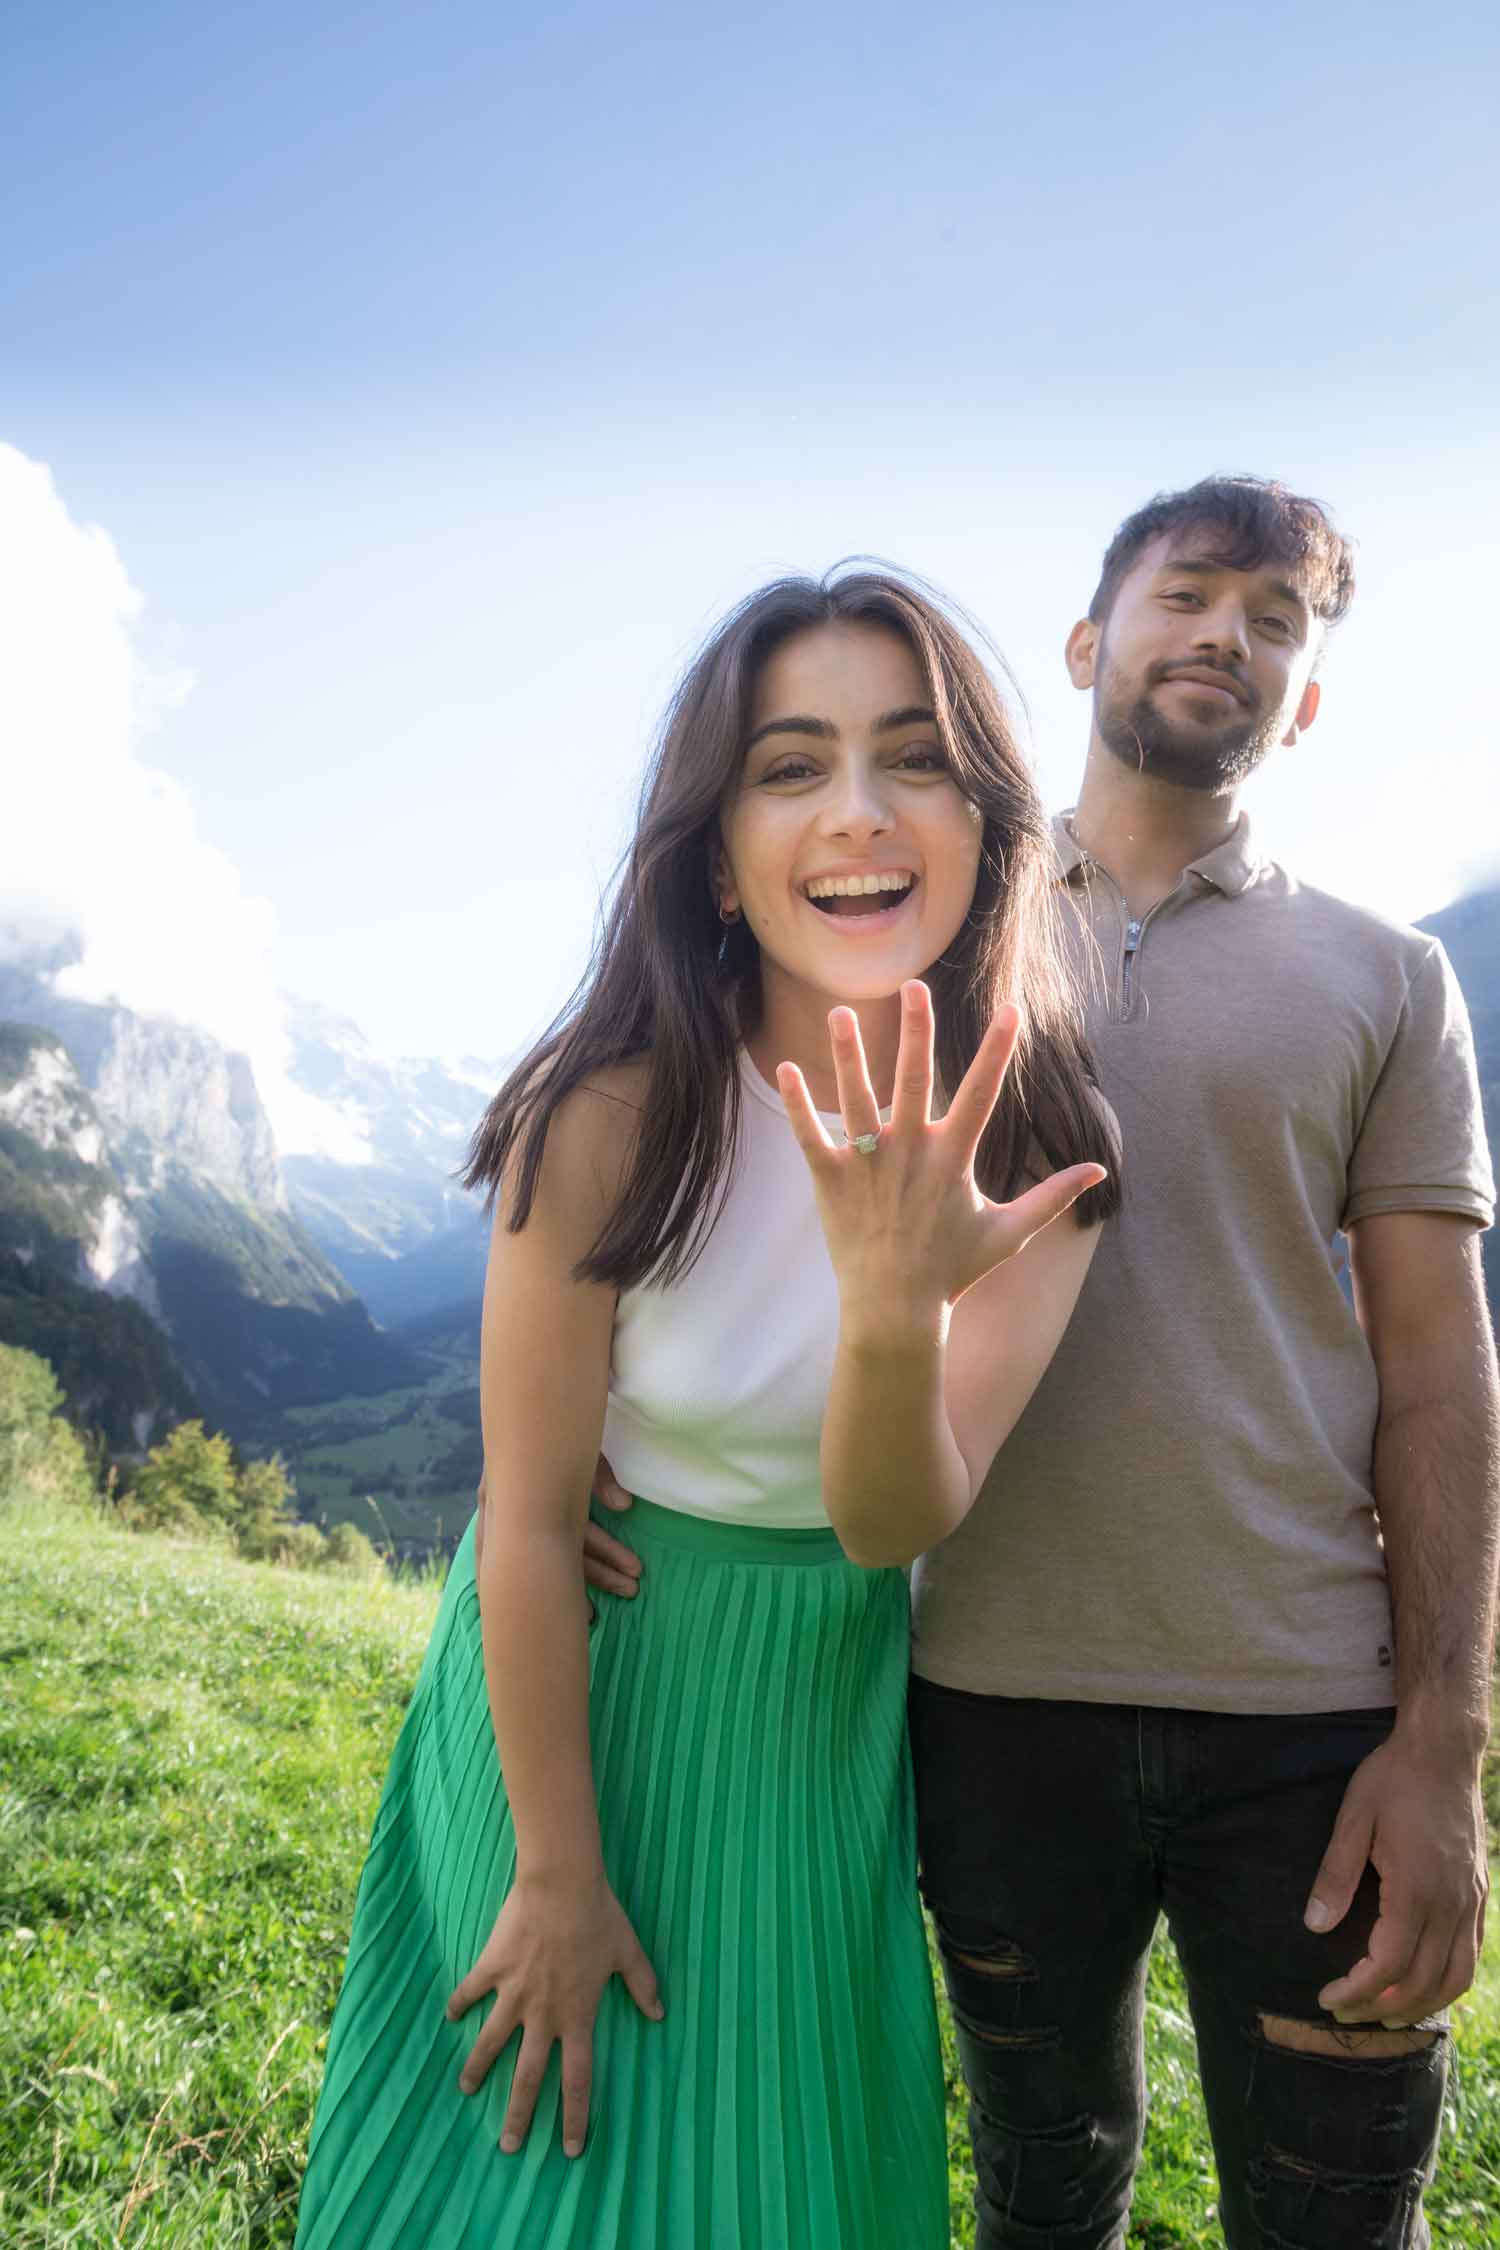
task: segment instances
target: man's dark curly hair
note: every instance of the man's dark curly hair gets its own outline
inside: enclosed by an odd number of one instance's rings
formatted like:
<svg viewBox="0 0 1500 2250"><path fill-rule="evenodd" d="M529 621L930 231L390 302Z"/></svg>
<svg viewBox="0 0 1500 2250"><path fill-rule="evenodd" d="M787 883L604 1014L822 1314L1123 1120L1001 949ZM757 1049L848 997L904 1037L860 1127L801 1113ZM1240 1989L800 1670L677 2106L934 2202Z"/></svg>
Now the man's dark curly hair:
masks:
<svg viewBox="0 0 1500 2250"><path fill-rule="evenodd" d="M1094 624L1104 624L1120 584L1146 546L1166 532L1189 531L1213 535L1205 553L1225 567L1249 571L1270 563L1282 565L1304 594L1314 615L1330 628L1345 616L1356 589L1352 549L1318 501L1292 492L1278 482L1248 476L1208 477L1181 491L1160 493L1121 523L1107 549L1088 614Z"/></svg>

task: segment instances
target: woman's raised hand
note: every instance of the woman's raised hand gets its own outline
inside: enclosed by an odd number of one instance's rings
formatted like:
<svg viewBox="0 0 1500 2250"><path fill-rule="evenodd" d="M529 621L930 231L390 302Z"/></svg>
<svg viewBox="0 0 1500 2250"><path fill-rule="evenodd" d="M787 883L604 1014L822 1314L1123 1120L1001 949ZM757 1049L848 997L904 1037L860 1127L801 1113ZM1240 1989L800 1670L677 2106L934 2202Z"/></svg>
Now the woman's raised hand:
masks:
<svg viewBox="0 0 1500 2250"><path fill-rule="evenodd" d="M592 2081L594 2023L604 1985L618 1973L642 2013L656 2021L663 2016L655 1974L627 1916L603 1877L584 1885L516 1882L475 1965L449 1998L446 2014L455 2021L487 1996L494 2000L459 2077L461 2091L473 2094L517 2030L523 2032L499 2144L505 2154L519 2150L528 2132L552 2046L561 2042L562 2136L565 2153L573 2157L582 2151L588 2128Z"/></svg>
<svg viewBox="0 0 1500 2250"><path fill-rule="evenodd" d="M913 980L902 987L900 1031L890 1123L882 1126L854 1011L836 1007L828 1018L846 1145L837 1147L826 1132L796 1064L782 1063L776 1077L791 1124L811 1171L827 1244L845 1305L899 1328L951 1305L987 1273L1009 1258L1106 1174L1097 1163L1075 1165L1042 1181L1008 1204L986 1198L973 1176L977 1150L994 1110L1018 1037L1020 1012L1009 1003L1000 1006L943 1118L933 1120L935 1020L927 985Z"/></svg>

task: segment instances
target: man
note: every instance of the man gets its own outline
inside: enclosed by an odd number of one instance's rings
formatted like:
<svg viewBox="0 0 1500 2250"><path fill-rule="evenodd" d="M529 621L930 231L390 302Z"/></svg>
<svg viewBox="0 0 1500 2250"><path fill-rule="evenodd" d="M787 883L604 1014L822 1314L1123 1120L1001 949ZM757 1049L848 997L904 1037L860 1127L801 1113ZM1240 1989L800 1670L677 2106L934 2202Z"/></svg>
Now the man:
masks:
<svg viewBox="0 0 1500 2250"><path fill-rule="evenodd" d="M1187 1976L1228 2243L1319 2250L1428 2242L1420 2205L1442 2115L1447 2004L1472 1981L1488 1887L1477 1775L1487 1728L1497 1537L1497 1384L1476 1248L1493 1201L1464 1007L1436 942L1302 885L1257 850L1238 794L1273 746L1295 747L1317 716L1324 643L1353 596L1351 554L1317 504L1255 479L1215 479L1153 501L1121 526L1066 659L1094 714L1079 804L1058 823L1059 884L1088 984L1091 1041L1125 1139L1127 1205L1104 1239L1064 1343L963 1528L916 1567L911 1715L925 1891L937 1925L970 2095L981 2250L1105 2250L1124 2242L1144 2114L1141 2032L1147 1951L1164 1911ZM591 1532L590 1575L616 1590L632 1580L623 1548ZM1333 1252L1347 1234L1352 1307Z"/></svg>

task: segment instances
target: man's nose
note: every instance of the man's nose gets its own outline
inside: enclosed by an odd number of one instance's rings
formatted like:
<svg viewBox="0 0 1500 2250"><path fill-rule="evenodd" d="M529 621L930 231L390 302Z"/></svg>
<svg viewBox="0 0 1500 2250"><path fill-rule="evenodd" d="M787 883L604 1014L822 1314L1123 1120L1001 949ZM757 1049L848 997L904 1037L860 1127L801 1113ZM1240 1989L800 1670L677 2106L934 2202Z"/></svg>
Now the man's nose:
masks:
<svg viewBox="0 0 1500 2250"><path fill-rule="evenodd" d="M1203 652L1242 663L1249 657L1249 636L1243 612L1233 604L1223 603L1204 613L1197 622L1194 645Z"/></svg>

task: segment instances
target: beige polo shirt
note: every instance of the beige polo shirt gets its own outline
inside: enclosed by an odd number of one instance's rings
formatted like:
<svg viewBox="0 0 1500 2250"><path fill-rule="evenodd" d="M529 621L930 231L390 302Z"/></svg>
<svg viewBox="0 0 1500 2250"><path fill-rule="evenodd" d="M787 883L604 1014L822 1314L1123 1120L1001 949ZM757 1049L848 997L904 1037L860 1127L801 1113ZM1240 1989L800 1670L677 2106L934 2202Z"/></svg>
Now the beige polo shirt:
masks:
<svg viewBox="0 0 1500 2250"><path fill-rule="evenodd" d="M1379 1388L1371 1355L1338 1275L1338 1230L1371 1213L1425 1209L1488 1225L1494 1199L1466 1010L1439 942L1302 884L1254 849L1247 819L1138 924L1108 873L1080 851L1062 817L1055 831L1071 931L1090 989L1090 1031L1104 1091L1120 1118L1126 1164L1126 1209L1105 1229L1074 1318L1038 1391L1001 1453L967 1522L914 1570L914 1665L923 1677L972 1692L1253 1712L1307 1712L1393 1701L1391 1614L1370 1486Z"/></svg>

